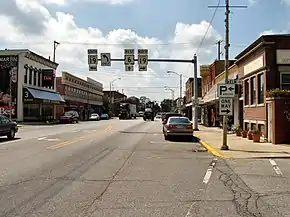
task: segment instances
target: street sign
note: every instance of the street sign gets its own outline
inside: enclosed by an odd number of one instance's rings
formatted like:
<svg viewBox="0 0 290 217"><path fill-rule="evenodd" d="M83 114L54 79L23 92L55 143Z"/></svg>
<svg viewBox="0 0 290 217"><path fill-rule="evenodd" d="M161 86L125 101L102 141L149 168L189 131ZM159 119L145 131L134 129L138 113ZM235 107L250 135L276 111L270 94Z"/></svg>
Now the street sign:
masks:
<svg viewBox="0 0 290 217"><path fill-rule="evenodd" d="M134 65L135 61L134 59L135 59L134 53L134 49L124 49L124 64L127 65ZM132 71L130 70L129 70L127 71ZM125 68L126 70L126 67Z"/></svg>
<svg viewBox="0 0 290 217"><path fill-rule="evenodd" d="M228 84L241 84L241 80L235 79L229 79L228 82Z"/></svg>
<svg viewBox="0 0 290 217"><path fill-rule="evenodd" d="M139 65L139 71L147 71L147 65Z"/></svg>
<svg viewBox="0 0 290 217"><path fill-rule="evenodd" d="M97 71L97 65L89 65L89 71Z"/></svg>
<svg viewBox="0 0 290 217"><path fill-rule="evenodd" d="M148 61L148 49L138 49L138 59L139 71L147 71Z"/></svg>
<svg viewBox="0 0 290 217"><path fill-rule="evenodd" d="M220 98L219 101L219 115L226 116L232 116L233 114L233 99L231 98Z"/></svg>
<svg viewBox="0 0 290 217"><path fill-rule="evenodd" d="M134 55L125 55L124 60L125 65L134 65Z"/></svg>
<svg viewBox="0 0 290 217"><path fill-rule="evenodd" d="M219 84L217 85L218 91L217 91L218 93L218 97L234 98L235 96L235 84Z"/></svg>
<svg viewBox="0 0 290 217"><path fill-rule="evenodd" d="M148 63L148 49L138 49L138 63L140 66L144 66L146 65L147 67Z"/></svg>
<svg viewBox="0 0 290 217"><path fill-rule="evenodd" d="M132 65L125 65L125 71L134 71L134 66Z"/></svg>
<svg viewBox="0 0 290 217"><path fill-rule="evenodd" d="M111 66L111 54L109 53L101 53L101 66Z"/></svg>
<svg viewBox="0 0 290 217"><path fill-rule="evenodd" d="M89 71L97 71L98 59L98 50L96 49L88 49L88 59Z"/></svg>
<svg viewBox="0 0 290 217"><path fill-rule="evenodd" d="M91 65L97 65L98 63L98 55L88 55L88 64Z"/></svg>

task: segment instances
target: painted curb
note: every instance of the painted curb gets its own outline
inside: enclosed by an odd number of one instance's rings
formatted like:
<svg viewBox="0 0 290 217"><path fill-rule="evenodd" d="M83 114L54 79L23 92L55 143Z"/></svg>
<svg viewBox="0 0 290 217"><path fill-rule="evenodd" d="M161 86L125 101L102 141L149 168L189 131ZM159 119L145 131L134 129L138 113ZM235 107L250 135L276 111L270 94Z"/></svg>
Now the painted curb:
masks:
<svg viewBox="0 0 290 217"><path fill-rule="evenodd" d="M208 151L209 152L213 155L217 157L226 159L231 158L232 158L231 156L227 156L220 153L214 148L205 142L200 139L199 138L199 143L207 149Z"/></svg>

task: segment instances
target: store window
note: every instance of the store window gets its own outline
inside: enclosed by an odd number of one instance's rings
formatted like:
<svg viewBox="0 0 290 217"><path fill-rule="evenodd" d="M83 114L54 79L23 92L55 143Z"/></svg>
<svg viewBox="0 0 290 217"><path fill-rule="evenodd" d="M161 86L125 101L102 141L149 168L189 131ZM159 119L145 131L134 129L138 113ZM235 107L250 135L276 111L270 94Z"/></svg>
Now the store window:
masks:
<svg viewBox="0 0 290 217"><path fill-rule="evenodd" d="M259 74L258 77L258 104L263 104L264 102L264 74L262 73L263 74Z"/></svg>
<svg viewBox="0 0 290 217"><path fill-rule="evenodd" d="M279 88L284 89L290 90L290 73L281 73L281 86L280 84L281 87Z"/></svg>
<svg viewBox="0 0 290 217"><path fill-rule="evenodd" d="M24 83L27 84L28 71L28 67L27 63L24 67L25 71L24 76Z"/></svg>
<svg viewBox="0 0 290 217"><path fill-rule="evenodd" d="M25 121L26 120L39 120L40 116L39 118L40 111L40 107L39 104L24 104L23 109L23 113Z"/></svg>
<svg viewBox="0 0 290 217"><path fill-rule="evenodd" d="M29 67L29 76L28 81L29 79L29 84L32 85L32 81L33 69L32 67Z"/></svg>
<svg viewBox="0 0 290 217"><path fill-rule="evenodd" d="M245 130L249 130L250 128L249 123L247 122L245 122Z"/></svg>
<svg viewBox="0 0 290 217"><path fill-rule="evenodd" d="M45 120L50 119L54 118L53 117L54 110L53 107L54 109L53 105L47 104L43 104L42 107L42 116Z"/></svg>
<svg viewBox="0 0 290 217"><path fill-rule="evenodd" d="M263 124L258 124L258 129L262 134L263 136L265 132L265 125Z"/></svg>
<svg viewBox="0 0 290 217"><path fill-rule="evenodd" d="M37 69L34 69L33 81L33 85L36 86L37 84Z"/></svg>
<svg viewBox="0 0 290 217"><path fill-rule="evenodd" d="M256 81L256 77L252 77L250 80L251 84L251 88L250 86L251 92L251 105L257 104L256 103L256 96L257 90Z"/></svg>
<svg viewBox="0 0 290 217"><path fill-rule="evenodd" d="M245 96L244 99L245 105L249 105L249 80L247 80L249 79L245 80L244 85L244 91L243 91Z"/></svg>

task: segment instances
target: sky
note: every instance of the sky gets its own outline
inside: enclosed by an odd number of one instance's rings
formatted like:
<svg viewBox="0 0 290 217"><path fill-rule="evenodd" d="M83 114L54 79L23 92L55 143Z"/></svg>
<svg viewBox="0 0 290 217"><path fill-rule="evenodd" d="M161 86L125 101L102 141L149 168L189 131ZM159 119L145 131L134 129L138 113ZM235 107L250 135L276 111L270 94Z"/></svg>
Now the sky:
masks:
<svg viewBox="0 0 290 217"><path fill-rule="evenodd" d="M167 86L174 90L174 97L179 97L179 77L175 74L168 74L167 71L174 71L183 75L183 91L185 91L185 83L188 78L193 76L193 65L188 63L149 63L147 72L139 72L137 66L134 72L125 72L124 62L112 62L112 66L106 67L98 66L98 71L89 71L87 53L87 49L98 49L98 53L111 53L111 58L123 58L125 48L141 48L148 49L149 58L192 59L196 52L198 60L198 70L200 64L211 64L217 57L217 48L216 41L224 39L225 27L224 21L225 17L224 8L218 8L214 16L215 8L207 7L214 4L224 6L225 0L71 0L0 0L0 49L27 48L45 57L52 57L54 40L60 43L56 50L56 60L59 64L57 75L61 75L61 71L66 71L82 78L90 77L102 83L105 90L109 89L110 82L114 80L113 85L114 90L122 91L129 96L146 96L154 100L160 101L166 98L172 98L171 91L163 89ZM230 55L232 59L262 34L289 33L290 9L290 0L231 0L230 5L244 5L248 8L232 8L230 16Z"/></svg>

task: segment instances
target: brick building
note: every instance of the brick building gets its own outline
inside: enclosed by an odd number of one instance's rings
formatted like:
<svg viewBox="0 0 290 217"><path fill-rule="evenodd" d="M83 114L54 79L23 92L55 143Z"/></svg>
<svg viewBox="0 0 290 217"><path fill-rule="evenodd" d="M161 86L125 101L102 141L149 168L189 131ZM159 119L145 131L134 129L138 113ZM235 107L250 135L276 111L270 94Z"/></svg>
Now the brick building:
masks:
<svg viewBox="0 0 290 217"><path fill-rule="evenodd" d="M266 92L277 88L279 89L290 90L290 35L286 34L281 34L279 35L265 35L260 37L238 55L236 63L239 69L239 74L240 78L243 83L243 110L244 114L243 127L246 129L258 128L269 142L277 143L286 142L290 142L289 133L290 127L290 123L285 115L290 110L287 106L289 100L277 97L274 99L267 101Z"/></svg>
<svg viewBox="0 0 290 217"><path fill-rule="evenodd" d="M217 93L217 83L224 83L224 78L222 74L224 73L224 60L215 60L212 64L208 65L204 65L200 66L200 74L202 78L202 89L201 112L201 123L207 126L220 126L221 122L221 118L218 114L218 106L219 108ZM229 72L230 78L236 76L231 74L238 74L235 72L235 68L231 67ZM235 62L234 60L230 60L228 65L232 66Z"/></svg>
<svg viewBox="0 0 290 217"><path fill-rule="evenodd" d="M104 102L109 105L111 101L112 104L111 107L111 111L114 117L118 115L119 106L121 101L127 99L127 96L125 94L121 93L118 91L104 91ZM106 106L108 107L110 106ZM108 109L110 108L106 108ZM111 97L111 100L110 99Z"/></svg>
<svg viewBox="0 0 290 217"><path fill-rule="evenodd" d="M192 118L192 99L194 96L194 78L189 78L186 82L185 100L185 107L183 111L191 120ZM202 94L202 80L201 78L197 78L198 88L198 97L201 98ZM200 109L198 109L198 114L200 120Z"/></svg>
<svg viewBox="0 0 290 217"><path fill-rule="evenodd" d="M76 110L80 115L81 120L88 120L89 115L94 112L101 114L103 110L103 84L100 83L88 77L87 80L82 79L71 74L67 72L62 72L62 76L56 78L56 88L58 92L62 95L66 102L64 105L59 105L57 108L57 116L59 116L65 111L72 110Z"/></svg>

